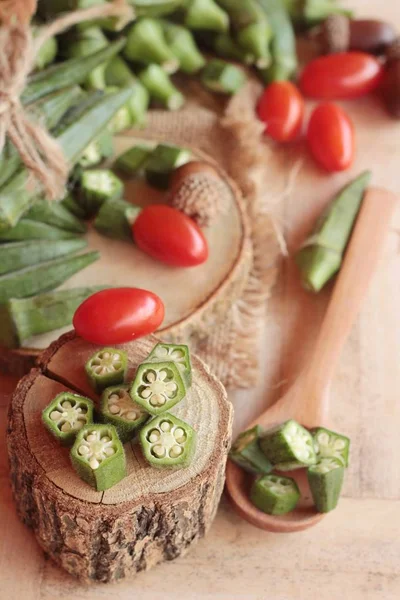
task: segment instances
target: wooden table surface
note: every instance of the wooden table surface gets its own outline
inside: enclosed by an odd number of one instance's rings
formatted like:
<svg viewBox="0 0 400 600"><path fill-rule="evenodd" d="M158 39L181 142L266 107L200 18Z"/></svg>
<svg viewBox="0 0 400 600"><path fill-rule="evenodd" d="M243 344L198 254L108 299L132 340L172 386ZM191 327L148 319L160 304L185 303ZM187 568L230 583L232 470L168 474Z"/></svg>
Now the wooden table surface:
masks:
<svg viewBox="0 0 400 600"><path fill-rule="evenodd" d="M186 558L164 565L131 581L112 586L81 586L46 559L38 548L32 533L17 520L10 492L5 444L6 408L16 380L0 378L0 598L14 600L52 600L58 598L73 600L98 600L112 596L113 600L126 600L140 596L141 600L204 599L229 600L339 600L393 600L400 597L400 316L400 217L398 213L393 224L384 258L359 319L346 346L332 391L331 424L352 437L352 455L343 498L338 509L315 528L299 534L284 535L264 533L243 522L233 513L225 498L209 535L196 546ZM231 394L236 410L236 431L244 426L266 406L276 400L307 358L325 309L330 290L316 298L301 291L292 261L288 260L283 266L279 283L269 307L262 361L265 370L258 390ZM400 193L400 125L387 117L377 99L367 98L347 106L356 124L358 143L357 163L352 171L355 175L364 168L373 168L374 182ZM295 249L317 214L348 176L326 177L306 158L291 192L280 205L279 212L289 250ZM377 0L353 0L345 3L355 8L359 15L384 18L400 26L400 3ZM278 151L273 156L278 168L288 170L304 153L301 147L286 152Z"/></svg>

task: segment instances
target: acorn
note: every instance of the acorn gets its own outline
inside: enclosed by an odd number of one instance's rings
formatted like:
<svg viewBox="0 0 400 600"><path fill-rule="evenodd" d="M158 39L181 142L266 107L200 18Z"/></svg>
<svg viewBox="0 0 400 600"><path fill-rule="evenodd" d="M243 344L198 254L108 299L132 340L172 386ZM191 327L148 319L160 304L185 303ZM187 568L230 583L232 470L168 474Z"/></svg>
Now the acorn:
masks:
<svg viewBox="0 0 400 600"><path fill-rule="evenodd" d="M396 30L391 24L383 21L371 19L360 19L352 20L344 15L337 14L328 17L321 26L318 38L324 53L332 53L345 52L351 50L355 50L373 54L382 54L395 40L397 35Z"/></svg>
<svg viewBox="0 0 400 600"><path fill-rule="evenodd" d="M169 199L171 206L181 211L194 220L200 227L208 227L212 225L222 216L228 212L232 198L232 193L228 185L213 166L208 163L199 161L192 161L176 169L170 178Z"/></svg>

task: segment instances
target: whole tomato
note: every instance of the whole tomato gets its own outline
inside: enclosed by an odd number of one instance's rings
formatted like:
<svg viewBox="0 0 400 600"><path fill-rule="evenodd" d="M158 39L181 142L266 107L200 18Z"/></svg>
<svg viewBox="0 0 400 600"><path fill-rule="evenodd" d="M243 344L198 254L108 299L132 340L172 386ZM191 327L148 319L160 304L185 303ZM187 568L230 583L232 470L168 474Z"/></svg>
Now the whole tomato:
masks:
<svg viewBox="0 0 400 600"><path fill-rule="evenodd" d="M334 54L320 57L310 62L302 72L299 85L302 93L306 96L318 99L352 99L370 93L378 87L381 82L384 71L382 63L375 57L369 54L354 51Z"/></svg>
<svg viewBox="0 0 400 600"><path fill-rule="evenodd" d="M73 320L73 324L77 334L88 342L101 345L114 345L129 342L137 338L151 334L159 328L163 321L165 312L163 303L159 297L150 291L137 288L113 288L100 291L91 296L80 305L76 311Z"/></svg>
<svg viewBox="0 0 400 600"><path fill-rule="evenodd" d="M134 240L138 247L154 258L169 265L181 267L190 267L200 265L208 259L208 244L201 230L195 222L183 213L176 209L166 205L150 205L142 210L132 226Z"/></svg>
<svg viewBox="0 0 400 600"><path fill-rule="evenodd" d="M259 101L257 108L258 117L265 125L265 134L280 142L286 142L294 140L299 134L301 130L304 116L304 100L299 90L293 83L286 81L279 81L271 84L265 90Z"/></svg>
<svg viewBox="0 0 400 600"><path fill-rule="evenodd" d="M346 170L352 163L354 156L354 129L352 123L347 115L342 108L335 104L331 103L325 103L318 106L311 115L307 133L307 139L310 150L313 156L318 163L327 170L331 172Z"/></svg>

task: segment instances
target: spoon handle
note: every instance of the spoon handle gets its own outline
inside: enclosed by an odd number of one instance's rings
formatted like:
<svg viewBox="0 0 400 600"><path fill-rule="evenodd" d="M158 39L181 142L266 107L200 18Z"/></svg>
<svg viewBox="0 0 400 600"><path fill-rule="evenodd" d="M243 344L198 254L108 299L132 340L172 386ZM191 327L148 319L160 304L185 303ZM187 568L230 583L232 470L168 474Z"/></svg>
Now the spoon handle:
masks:
<svg viewBox="0 0 400 600"><path fill-rule="evenodd" d="M378 266L390 222L398 200L396 196L387 190L372 188L367 192L350 241L341 270L338 276L325 318L320 331L308 372L309 380L312 384L315 398L321 397L329 385L336 368L342 349L356 319L372 278Z"/></svg>

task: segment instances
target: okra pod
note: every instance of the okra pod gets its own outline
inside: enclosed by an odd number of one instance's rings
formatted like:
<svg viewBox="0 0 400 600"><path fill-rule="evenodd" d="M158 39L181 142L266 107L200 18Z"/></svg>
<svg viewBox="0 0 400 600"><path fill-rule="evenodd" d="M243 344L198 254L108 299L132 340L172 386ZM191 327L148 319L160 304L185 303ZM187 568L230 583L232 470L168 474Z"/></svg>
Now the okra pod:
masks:
<svg viewBox="0 0 400 600"><path fill-rule="evenodd" d="M147 160L145 164L145 173L148 183L156 187L167 190L171 174L177 168L190 161L191 157L191 153L186 149L170 144L163 143L157 146Z"/></svg>
<svg viewBox="0 0 400 600"><path fill-rule="evenodd" d="M62 229L55 227L39 221L35 221L27 218L21 218L15 226L4 231L0 231L0 245L2 242L15 241L38 240L70 240L78 237L78 234Z"/></svg>
<svg viewBox="0 0 400 600"><path fill-rule="evenodd" d="M128 104L127 104L122 107L119 110L114 116L108 125L107 130L113 135L117 134L127 129L131 126L131 116ZM117 92L119 88L113 86L106 89L106 93L113 93ZM132 88L124 88L131 90L132 92Z"/></svg>
<svg viewBox="0 0 400 600"><path fill-rule="evenodd" d="M142 172L147 161L154 149L144 144L137 144L129 149L118 157L113 166L129 176L137 175Z"/></svg>
<svg viewBox="0 0 400 600"><path fill-rule="evenodd" d="M90 168L96 166L104 160L104 159L109 158L113 155L114 151L113 138L112 133L108 131L105 131L86 148L79 161L79 165L83 168Z"/></svg>
<svg viewBox="0 0 400 600"><path fill-rule="evenodd" d="M319 292L338 271L342 263L344 253L366 189L371 179L371 171L365 171L357 178L343 188L330 205L327 212L319 219L313 232L304 243L295 258L301 274L302 282L305 288L314 292Z"/></svg>
<svg viewBox="0 0 400 600"><path fill-rule="evenodd" d="M226 32L229 28L229 17L227 13L216 4L215 0L187 0L184 6L184 23L189 29L196 30L202 30L218 32Z"/></svg>
<svg viewBox="0 0 400 600"><path fill-rule="evenodd" d="M0 244L0 275L21 269L60 257L76 253L87 246L87 242L83 239L80 238L61 241L57 240L53 241L42 241L38 240L13 242L5 244Z"/></svg>
<svg viewBox="0 0 400 600"><path fill-rule="evenodd" d="M244 85L246 78L242 70L236 66L220 59L211 59L201 73L201 78L203 85L212 91L217 93L228 94L235 94Z"/></svg>
<svg viewBox="0 0 400 600"><path fill-rule="evenodd" d="M95 353L87 362L85 366L86 373L90 383L97 393L101 393L105 389L111 386L123 384L125 379L128 366L128 359L127 355L124 351L111 348L105 348Z"/></svg>
<svg viewBox="0 0 400 600"><path fill-rule="evenodd" d="M111 424L116 428L119 438L123 444L134 438L139 428L149 419L150 415L139 405L132 400L129 394L129 385L119 385L106 388L102 394L100 408L100 418L102 422Z"/></svg>
<svg viewBox="0 0 400 600"><path fill-rule="evenodd" d="M80 200L85 209L86 213L90 216L97 214L100 208L105 201L119 199L123 195L124 189L124 184L111 170L101 169L96 169L83 171L80 182Z"/></svg>
<svg viewBox="0 0 400 600"><path fill-rule="evenodd" d="M72 445L78 432L84 427L93 423L93 417L94 405L91 400L80 395L67 392L62 392L46 407L42 413L42 421L47 430L63 445L67 446Z"/></svg>
<svg viewBox="0 0 400 600"><path fill-rule="evenodd" d="M185 382L187 387L190 387L192 383L192 368L189 349L187 345L183 345L162 343L158 343L154 348L147 358L145 362L161 362L170 361L174 362L181 374Z"/></svg>
<svg viewBox="0 0 400 600"><path fill-rule="evenodd" d="M293 479L271 474L273 475L265 475L256 479L252 486L250 494L251 501L257 508L266 513L272 515L282 515L291 512L296 506L300 498L300 492L296 482Z"/></svg>
<svg viewBox="0 0 400 600"><path fill-rule="evenodd" d="M350 439L347 437L327 429L321 427L311 430L314 441L314 445L318 460L325 458L331 458L339 460L344 467L348 467L349 459Z"/></svg>
<svg viewBox="0 0 400 600"><path fill-rule="evenodd" d="M77 33L79 34L66 46L66 56L70 59L82 59L108 46L109 42L107 38L103 33L100 28L93 26ZM106 86L105 75L106 63L99 64L99 66L92 70L83 83L89 89L98 89L103 90Z"/></svg>
<svg viewBox="0 0 400 600"><path fill-rule="evenodd" d="M126 476L126 461L124 449L116 430L112 425L92 425L85 426L78 434L71 450L71 461L74 468L81 479L93 487L98 491L103 491L108 489L116 484Z"/></svg>
<svg viewBox="0 0 400 600"><path fill-rule="evenodd" d="M70 193L60 202L68 211L79 219L86 219L87 215L85 210L75 197Z"/></svg>
<svg viewBox="0 0 400 600"><path fill-rule="evenodd" d="M90 8L99 5L106 5L109 0L40 0L38 3L38 14L47 19L54 19L54 18L70 11ZM106 30L114 32L119 31L126 26L127 18L107 17L88 22L84 21L76 26L76 30L85 30L93 25L101 27ZM133 4L137 1L129 0L128 3Z"/></svg>
<svg viewBox="0 0 400 600"><path fill-rule="evenodd" d="M58 45L57 38L53 36L46 41L41 47L35 58L35 69L42 70L46 67L53 63L57 55L58 51ZM32 25L33 36L36 37L40 31L40 26L36 25Z"/></svg>
<svg viewBox="0 0 400 600"><path fill-rule="evenodd" d="M124 51L124 56L130 61L138 62L146 65L153 64L158 64L169 74L176 72L179 67L179 62L169 47L165 38L161 24L158 20L147 18L143 18L132 25L127 38L127 42Z"/></svg>
<svg viewBox="0 0 400 600"><path fill-rule="evenodd" d="M244 64L252 64L254 61L254 56L243 49L229 33L221 33L208 37L206 44L220 57L232 60L238 61Z"/></svg>
<svg viewBox="0 0 400 600"><path fill-rule="evenodd" d="M192 33L186 28L180 25L164 20L161 23L165 38L172 52L179 62L179 69L186 74L192 74L197 72L203 68L206 62L197 45Z"/></svg>
<svg viewBox="0 0 400 600"><path fill-rule="evenodd" d="M57 259L0 276L0 304L5 303L14 298L26 298L44 292L53 290L74 275L94 262L99 259L99 253L94 251L81 255Z"/></svg>
<svg viewBox="0 0 400 600"><path fill-rule="evenodd" d="M167 73L157 64L152 64L138 74L142 83L149 93L151 98L152 99L158 102L169 110L177 110L183 106L185 99L181 93L173 84Z"/></svg>
<svg viewBox="0 0 400 600"><path fill-rule="evenodd" d="M287 10L282 0L257 0L265 13L272 30L273 36L271 45L272 61L272 65L267 69L260 71L265 82L270 83L274 81L285 80L291 79L295 74L298 65L295 33Z"/></svg>
<svg viewBox="0 0 400 600"><path fill-rule="evenodd" d="M158 17L170 14L174 12L182 6L183 6L186 0L127 0L134 6L135 14L139 17Z"/></svg>
<svg viewBox="0 0 400 600"><path fill-rule="evenodd" d="M71 325L74 313L83 301L98 291L105 288L101 287L92 287L90 288L79 288L42 294L31 298L21 299L11 299L6 303L0 305L0 344L8 348L19 348L31 337L54 331Z"/></svg>
<svg viewBox="0 0 400 600"><path fill-rule="evenodd" d="M288 471L316 464L317 460L313 440L310 432L293 420L290 420L263 433L260 438L260 447L265 455L278 471Z"/></svg>
<svg viewBox="0 0 400 600"><path fill-rule="evenodd" d="M344 479L345 469L343 465L339 460L332 458L324 458L319 461L317 465L310 467L307 472L309 484L313 499L318 512L325 513L329 512L336 508L340 497Z"/></svg>
<svg viewBox="0 0 400 600"><path fill-rule="evenodd" d="M338 5L337 0L284 0L285 6L291 18L296 26L302 28L307 27L311 27L326 20L330 16L336 14L348 16L351 18L353 12Z"/></svg>
<svg viewBox="0 0 400 600"><path fill-rule="evenodd" d="M197 436L196 431L187 423L168 413L166 413L149 421L140 431L140 440L143 453L150 465L157 468L164 468L175 469L189 466L195 453Z"/></svg>
<svg viewBox="0 0 400 600"><path fill-rule="evenodd" d="M121 199L111 199L104 202L101 207L94 222L94 227L101 234L114 239L118 239L132 242L132 225L141 210L141 208Z"/></svg>
<svg viewBox="0 0 400 600"><path fill-rule="evenodd" d="M140 365L138 369L130 390L131 398L140 405L148 412L153 415L164 413L183 400L186 395L186 387L183 379L176 365L173 362L168 361L158 363L146 362Z"/></svg>
<svg viewBox="0 0 400 600"><path fill-rule="evenodd" d="M132 89L132 95L127 105L130 114L132 126L144 126L146 122L146 114L149 106L150 98L149 93L139 79L135 76L126 62L119 56L112 59L107 66L106 71L106 86L129 87Z"/></svg>
<svg viewBox="0 0 400 600"><path fill-rule="evenodd" d="M49 202L44 199L39 199L34 204L25 214L24 218L35 221L41 222L57 228L66 230L75 233L82 234L86 232L86 227L84 223L69 212L61 203L53 202Z"/></svg>
<svg viewBox="0 0 400 600"><path fill-rule="evenodd" d="M255 427L240 434L233 445L229 454L230 459L246 471L255 474L266 474L270 473L272 469L272 465L260 448L259 441L262 430L260 426L255 426Z"/></svg>

